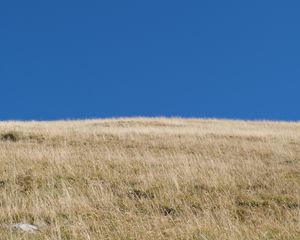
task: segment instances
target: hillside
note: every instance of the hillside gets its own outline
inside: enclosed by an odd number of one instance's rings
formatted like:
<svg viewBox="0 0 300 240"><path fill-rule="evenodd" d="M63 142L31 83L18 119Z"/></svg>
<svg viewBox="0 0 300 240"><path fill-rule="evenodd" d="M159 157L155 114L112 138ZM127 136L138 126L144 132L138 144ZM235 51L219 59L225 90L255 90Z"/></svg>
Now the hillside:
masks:
<svg viewBox="0 0 300 240"><path fill-rule="evenodd" d="M66 239L190 239L197 240L220 239L225 240L266 239L300 239L300 123L187 119L143 118L126 118L78 121L34 122L0 122L0 239L45 239L49 240ZM8 225L21 222L35 224L40 230L35 234L26 233L10 228Z"/></svg>

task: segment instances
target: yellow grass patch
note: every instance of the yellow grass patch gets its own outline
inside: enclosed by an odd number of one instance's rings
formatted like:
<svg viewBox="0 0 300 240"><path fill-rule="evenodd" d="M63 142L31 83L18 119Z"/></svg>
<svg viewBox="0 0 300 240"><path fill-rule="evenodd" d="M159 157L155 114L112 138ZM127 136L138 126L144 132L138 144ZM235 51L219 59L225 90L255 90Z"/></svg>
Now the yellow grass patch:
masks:
<svg viewBox="0 0 300 240"><path fill-rule="evenodd" d="M220 120L145 118L44 122L0 122L0 239L146 239L204 239L241 239L300 239L300 123L235 121ZM38 225L40 231L34 235L14 230L6 226L21 222Z"/></svg>

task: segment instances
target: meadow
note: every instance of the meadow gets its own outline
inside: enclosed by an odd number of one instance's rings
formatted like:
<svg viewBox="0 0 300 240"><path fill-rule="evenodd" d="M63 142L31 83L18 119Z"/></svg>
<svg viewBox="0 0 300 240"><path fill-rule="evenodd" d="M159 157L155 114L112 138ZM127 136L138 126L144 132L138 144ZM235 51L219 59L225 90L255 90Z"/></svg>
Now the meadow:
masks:
<svg viewBox="0 0 300 240"><path fill-rule="evenodd" d="M300 239L300 122L242 121L206 119L156 118L119 118L76 121L30 122L0 122L0 239L8 240L17 239L43 239L47 240L72 239L112 239L117 240L138 239L207 240L220 239L224 240L271 239L296 240ZM12 224L21 222L37 225L40 230L35 234L24 232L8 227Z"/></svg>

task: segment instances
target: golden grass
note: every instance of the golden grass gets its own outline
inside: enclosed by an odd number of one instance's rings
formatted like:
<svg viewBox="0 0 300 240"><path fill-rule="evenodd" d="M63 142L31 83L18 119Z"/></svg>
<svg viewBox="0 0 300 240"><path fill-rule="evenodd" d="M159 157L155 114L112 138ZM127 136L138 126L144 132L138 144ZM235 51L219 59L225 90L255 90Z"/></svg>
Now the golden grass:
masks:
<svg viewBox="0 0 300 240"><path fill-rule="evenodd" d="M78 121L36 122L0 122L0 239L141 239L201 239L205 240L212 239L300 239L300 123L235 121L221 120L146 118L124 119ZM32 223L39 226L40 231L34 235L9 229L7 225L20 222Z"/></svg>

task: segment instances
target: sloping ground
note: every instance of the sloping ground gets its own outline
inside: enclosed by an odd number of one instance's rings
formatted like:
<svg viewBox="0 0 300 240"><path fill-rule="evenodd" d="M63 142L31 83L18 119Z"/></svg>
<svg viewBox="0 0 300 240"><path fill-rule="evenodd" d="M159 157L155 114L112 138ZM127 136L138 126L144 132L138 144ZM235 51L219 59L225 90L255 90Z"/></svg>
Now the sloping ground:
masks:
<svg viewBox="0 0 300 240"><path fill-rule="evenodd" d="M0 122L0 239L146 239L231 239L300 239L300 123L233 121L218 120L142 118L116 119L56 122ZM36 234L25 233L11 229L7 225L21 222L35 224L41 230Z"/></svg>

